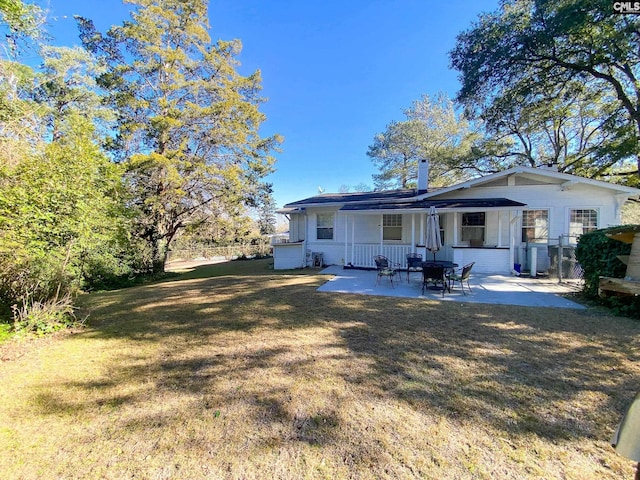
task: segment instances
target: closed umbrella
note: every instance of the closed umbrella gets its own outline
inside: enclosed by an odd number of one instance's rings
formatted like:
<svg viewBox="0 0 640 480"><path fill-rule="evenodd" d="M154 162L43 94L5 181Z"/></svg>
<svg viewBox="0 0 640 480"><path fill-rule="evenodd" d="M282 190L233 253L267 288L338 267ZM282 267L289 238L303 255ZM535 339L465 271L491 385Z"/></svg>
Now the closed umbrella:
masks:
<svg viewBox="0 0 640 480"><path fill-rule="evenodd" d="M640 480L640 393L638 393L632 403L615 432L611 442L618 453L625 457L638 462L635 475L635 480Z"/></svg>
<svg viewBox="0 0 640 480"><path fill-rule="evenodd" d="M440 229L439 218L435 206L431 206L427 217L426 232L426 238L425 245L427 250L433 253L434 262L436 252L442 248L442 244L440 234Z"/></svg>

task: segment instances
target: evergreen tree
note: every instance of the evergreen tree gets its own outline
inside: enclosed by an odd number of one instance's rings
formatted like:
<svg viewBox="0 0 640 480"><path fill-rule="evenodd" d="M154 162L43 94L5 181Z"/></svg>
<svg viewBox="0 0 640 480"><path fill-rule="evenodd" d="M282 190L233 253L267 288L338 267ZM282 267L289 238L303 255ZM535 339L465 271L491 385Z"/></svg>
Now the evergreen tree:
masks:
<svg viewBox="0 0 640 480"><path fill-rule="evenodd" d="M270 153L281 142L278 135L263 139L257 131L265 118L258 108L263 101L259 96L261 79L259 71L245 77L237 72L240 41L211 41L208 31L207 0L127 0L138 8L132 14L132 20L111 29L104 35L97 33L90 20L78 18L84 45L107 65L108 71L99 78L100 85L109 92L108 100L118 113L118 132L114 148L115 155L126 167L128 183L133 192L138 215L136 234L148 243L154 272L162 270L170 244L181 228L201 222L211 212L225 212L230 215L243 210L237 206L254 204L262 187L261 180L271 172L274 160Z"/></svg>
<svg viewBox="0 0 640 480"><path fill-rule="evenodd" d="M271 190L270 185L267 185L261 196L260 202L258 208L259 215L258 222L259 230L261 235L270 235L275 233L276 229L276 207L275 202L271 194Z"/></svg>
<svg viewBox="0 0 640 480"><path fill-rule="evenodd" d="M472 151L472 143L478 138L464 116L455 112L453 104L444 94L440 93L432 99L426 94L413 103L411 107L405 111L406 120L389 124L385 132L375 136L374 142L369 148L367 153L381 173L373 175L376 189L381 190L389 188L408 188L416 186L418 160L427 158L430 163L430 184L440 186L454 183L464 178Z"/></svg>

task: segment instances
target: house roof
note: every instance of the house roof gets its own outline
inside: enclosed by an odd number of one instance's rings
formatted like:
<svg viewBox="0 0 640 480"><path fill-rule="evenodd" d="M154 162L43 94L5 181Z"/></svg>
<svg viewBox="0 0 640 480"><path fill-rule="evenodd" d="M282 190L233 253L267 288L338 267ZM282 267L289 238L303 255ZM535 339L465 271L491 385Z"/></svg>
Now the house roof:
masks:
<svg viewBox="0 0 640 480"><path fill-rule="evenodd" d="M368 210L372 211L385 210L408 210L417 209L424 210L434 206L438 209L490 208L498 208L519 207L526 206L526 204L515 201L505 198L483 198L479 199L451 199L437 200L433 199L417 200L401 202L371 202L345 205L339 210L344 211L363 211Z"/></svg>
<svg viewBox="0 0 640 480"><path fill-rule="evenodd" d="M416 197L417 191L413 189L399 189L397 190L367 192L347 193L334 193L322 194L286 204L285 207L312 206L341 203L364 202L400 200Z"/></svg>
<svg viewBox="0 0 640 480"><path fill-rule="evenodd" d="M599 180L590 179L576 175L561 173L555 170L547 168L535 168L520 166L484 176L437 190L424 193L420 193L419 198L424 199L458 190L470 188L487 184L496 183L501 180L505 181L507 177L514 176L522 178L526 178L532 181L536 178L544 178L546 183L551 182L559 184L563 190L568 189L577 184L583 184L608 189L623 194L636 197L640 195L640 189L611 183Z"/></svg>
<svg viewBox="0 0 640 480"><path fill-rule="evenodd" d="M545 168L515 167L503 171L477 178L445 188L430 189L426 192L413 189L403 189L384 191L349 193L336 193L322 194L286 204L278 213L288 213L301 212L305 207L341 206L341 210L346 211L419 209L428 208L433 204L438 208L469 208L516 207L527 205L505 198L485 198L458 200L448 199L436 200L436 198L445 196L449 193L479 186L507 186L508 178L514 176L520 185L530 185L554 183L565 189L569 189L579 184L583 184L607 189L627 197L640 197L640 189L610 183L558 172L554 170Z"/></svg>

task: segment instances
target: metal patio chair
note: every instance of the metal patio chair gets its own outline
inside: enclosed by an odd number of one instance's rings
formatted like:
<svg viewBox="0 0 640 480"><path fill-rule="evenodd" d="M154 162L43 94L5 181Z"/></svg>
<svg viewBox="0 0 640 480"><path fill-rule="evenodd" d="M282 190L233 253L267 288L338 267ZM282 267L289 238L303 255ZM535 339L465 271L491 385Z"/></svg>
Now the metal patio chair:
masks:
<svg viewBox="0 0 640 480"><path fill-rule="evenodd" d="M455 286L455 282L460 282L460 284L463 294L466 295L464 288L464 282L468 283L467 284L467 288L471 294L471 290L469 282L470 274L472 268L475 263L475 261L465 265L457 272L455 271L447 275L447 278L451 287L452 285Z"/></svg>
<svg viewBox="0 0 640 480"><path fill-rule="evenodd" d="M374 261L376 265L377 270L377 274L376 285L380 283L381 278L385 276L389 278L392 288L395 288L393 282L395 276L397 272L397 265L392 264L387 257L380 255L374 256Z"/></svg>
<svg viewBox="0 0 640 480"><path fill-rule="evenodd" d="M410 253L406 255L407 265L407 281L409 284L409 275L411 271L422 271L422 264L423 260L422 258L422 254L416 253Z"/></svg>
<svg viewBox="0 0 640 480"><path fill-rule="evenodd" d="M422 294L424 295L425 290L428 288L429 284L433 284L435 286L442 286L442 297L447 289L450 293L449 283L445 275L445 268L441 265L433 265L425 264L422 270L423 274Z"/></svg>

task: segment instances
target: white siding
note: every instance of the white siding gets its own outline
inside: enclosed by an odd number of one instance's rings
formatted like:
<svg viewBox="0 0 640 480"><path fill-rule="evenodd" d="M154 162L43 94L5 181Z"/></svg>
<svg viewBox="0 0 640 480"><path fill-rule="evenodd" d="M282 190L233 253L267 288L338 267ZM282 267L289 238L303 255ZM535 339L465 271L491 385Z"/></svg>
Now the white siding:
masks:
<svg viewBox="0 0 640 480"><path fill-rule="evenodd" d="M469 263L474 262L473 271L477 273L490 273L509 274L511 267L509 264L509 251L507 248L495 249L482 249L460 248L453 248L453 262L457 264L461 267Z"/></svg>
<svg viewBox="0 0 640 480"><path fill-rule="evenodd" d="M480 272L508 273L512 267L508 248L512 245L511 232L516 240L513 261L523 263L525 244L520 242L522 225L521 220L523 210L544 209L549 211L549 243L556 244L560 236L570 233L569 216L571 209L595 209L598 213L598 229L618 224L620 220L620 208L623 194L619 200L612 190L591 184L567 183L563 186L564 179L536 177L532 178L518 177L515 183L512 177L501 177L491 184L458 189L449 189L440 196L435 195L432 199L468 199L505 198L525 204L522 208L489 209L475 208L448 210L444 209L438 210L444 223L445 235L445 245L437 255L438 259L450 259L461 265L476 260L475 270ZM382 215L393 210L378 213L362 212L338 212L341 205L330 207L310 207L302 214L291 214L290 241L304 240L303 252L322 252L325 264L340 264L352 261L356 254L360 257L365 256L359 263L367 266L369 252L389 252L402 256L404 251L425 251L414 246L424 241L425 217L428 211L403 214L402 241L382 242ZM495 249L488 248L478 249L451 248L455 244L460 245L461 215L463 211L486 211L485 236L485 245L502 247ZM332 240L316 240L316 217L318 213L334 213L334 235ZM545 244L538 244L538 267L543 270L549 264Z"/></svg>
<svg viewBox="0 0 640 480"><path fill-rule="evenodd" d="M289 231L289 238L290 242L294 242L301 241L305 240L305 214L290 214Z"/></svg>
<svg viewBox="0 0 640 480"><path fill-rule="evenodd" d="M506 198L528 205L523 209L549 209L549 234L551 239L569 233L569 209L586 208L596 208L599 213L599 228L606 227L619 224L615 197L607 190L593 186L583 185L573 185L564 190L558 185L539 185L531 186L523 186L477 187L456 191L454 195L449 194L446 198ZM486 242L492 244L496 242Z"/></svg>
<svg viewBox="0 0 640 480"><path fill-rule="evenodd" d="M282 243L274 245L274 269L290 269L301 268L305 266L304 253L304 243Z"/></svg>

